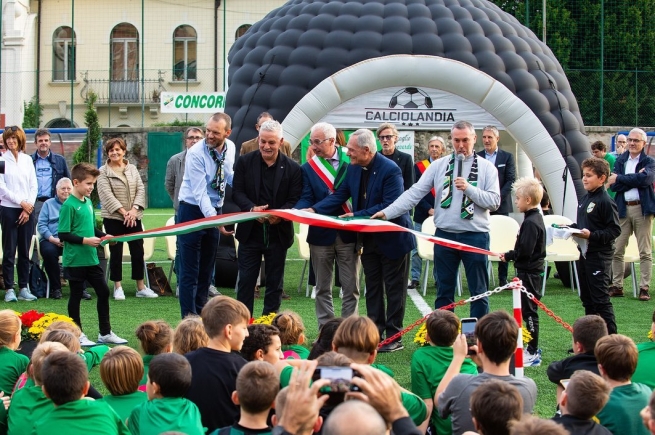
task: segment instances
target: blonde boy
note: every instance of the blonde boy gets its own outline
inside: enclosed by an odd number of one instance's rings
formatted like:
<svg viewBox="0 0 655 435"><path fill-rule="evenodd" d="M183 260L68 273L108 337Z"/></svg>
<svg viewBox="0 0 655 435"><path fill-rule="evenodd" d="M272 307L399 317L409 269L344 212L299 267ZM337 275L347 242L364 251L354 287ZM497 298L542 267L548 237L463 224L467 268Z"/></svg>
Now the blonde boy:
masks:
<svg viewBox="0 0 655 435"><path fill-rule="evenodd" d="M103 383L109 391L111 395L105 395L101 400L109 404L119 416L125 422L133 409L148 399L146 393L142 391L138 391L139 385L144 373L144 365L141 357L137 351L127 346L117 346L106 353L100 364L100 375Z"/></svg>
<svg viewBox="0 0 655 435"><path fill-rule="evenodd" d="M516 181L512 186L515 193L515 204L518 210L524 214L524 220L521 225L514 249L500 256L502 261L514 261L517 277L521 280L524 287L537 299L541 298L540 288L542 284L544 263L546 252L546 235L544 222L539 207L543 194L543 188L537 179L524 177ZM539 366L541 362L541 351L538 347L539 333L539 321L536 303L522 292L521 296L523 319L532 338L524 352L523 361L524 366Z"/></svg>

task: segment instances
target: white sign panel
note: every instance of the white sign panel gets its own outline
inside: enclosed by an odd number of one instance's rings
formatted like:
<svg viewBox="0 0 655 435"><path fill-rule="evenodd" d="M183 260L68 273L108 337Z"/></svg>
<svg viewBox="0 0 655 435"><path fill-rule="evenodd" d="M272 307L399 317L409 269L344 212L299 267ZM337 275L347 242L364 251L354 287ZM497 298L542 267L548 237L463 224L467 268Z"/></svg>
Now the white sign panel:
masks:
<svg viewBox="0 0 655 435"><path fill-rule="evenodd" d="M396 143L396 148L400 151L410 155L412 158L412 162L414 159L415 134L414 131L404 131L400 130L399 133L398 140Z"/></svg>
<svg viewBox="0 0 655 435"><path fill-rule="evenodd" d="M160 98L161 98L160 109L161 113L210 113L223 112L225 108L225 92L213 92L209 93L197 92L162 92Z"/></svg>
<svg viewBox="0 0 655 435"><path fill-rule="evenodd" d="M393 123L398 128L410 128L414 130L430 130L449 129L454 122L463 120L471 122L477 130L489 125L494 125L502 130L502 125L487 111L475 104L463 98L441 90L413 87L409 86L379 89L369 93L358 96L342 104L333 110L321 120L346 129L369 128L374 128L385 122Z"/></svg>

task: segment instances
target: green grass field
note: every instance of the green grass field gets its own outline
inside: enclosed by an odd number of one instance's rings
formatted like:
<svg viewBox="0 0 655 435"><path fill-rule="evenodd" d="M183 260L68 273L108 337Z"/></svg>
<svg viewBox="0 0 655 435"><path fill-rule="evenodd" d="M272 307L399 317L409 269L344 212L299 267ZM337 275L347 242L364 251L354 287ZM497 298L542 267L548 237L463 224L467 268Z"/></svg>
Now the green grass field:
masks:
<svg viewBox="0 0 655 435"><path fill-rule="evenodd" d="M129 340L129 345L138 348L134 332L141 322L151 319L163 319L175 327L181 318L178 301L173 297L161 297L155 300L135 298L135 282L130 279L130 265L125 263L123 285L126 295L126 301L110 301L112 329L119 335ZM571 348L571 335L561 326L541 312L540 317L540 346L543 350L543 361L541 367L525 369L526 375L534 379L538 386L539 394L535 411L539 416L548 417L553 415L555 407L555 386L549 382L546 376L546 369L549 363L567 357L567 349ZM297 245L288 250L285 274L285 289L293 298L288 301L283 301L282 308L298 312L305 321L307 339L310 344L318 334L313 300L305 297L303 282L301 292L297 293L303 262L298 256ZM646 341L653 312L653 302L641 302L631 297L613 299L619 332L629 336L638 343ZM547 283L546 295L541 301L565 321L571 324L584 313L578 295L551 276ZM395 371L395 379L406 388L410 389L410 360L416 346L413 342L414 330L404 339L405 351L379 355L378 361ZM67 314L68 287L63 290L64 296L61 300L42 299L35 302L19 302L10 307L21 312L31 309ZM82 318L85 332L92 340L98 335L95 299L91 301L82 301ZM144 225L150 229L164 226L166 221L173 213L173 209L152 209L145 212ZM154 257L150 260L162 266L167 274L171 262L167 260L165 240L157 238ZM503 309L512 312L512 295L508 292L494 295L490 300L491 310ZM405 321L406 326L423 316L408 297ZM102 393L106 392L99 378L98 369L93 369L90 380ZM433 306L435 291L430 279L428 293L425 299L428 305ZM468 317L468 307L457 307L456 314L461 317ZM255 304L255 315L261 314L263 299L256 299ZM341 310L337 287L334 291L336 311ZM234 289L219 289L224 295L234 296ZM362 296L359 313L365 316L365 301ZM631 294L631 281L626 279L626 295ZM463 297L467 297L468 293L465 288ZM175 288L175 277L171 285Z"/></svg>

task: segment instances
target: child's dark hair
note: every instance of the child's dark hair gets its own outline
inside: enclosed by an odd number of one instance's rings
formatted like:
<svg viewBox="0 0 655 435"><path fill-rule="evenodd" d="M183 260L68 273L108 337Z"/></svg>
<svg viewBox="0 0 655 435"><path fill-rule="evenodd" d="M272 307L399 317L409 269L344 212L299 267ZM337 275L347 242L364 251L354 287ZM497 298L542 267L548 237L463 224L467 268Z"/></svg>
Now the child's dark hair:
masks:
<svg viewBox="0 0 655 435"><path fill-rule="evenodd" d="M429 341L436 346L448 347L453 345L459 333L460 325L460 320L453 312L446 310L435 310L430 315L426 321L426 330Z"/></svg>
<svg viewBox="0 0 655 435"><path fill-rule="evenodd" d="M282 345L293 345L300 344L301 338L304 334L305 328L301 318L298 314L292 311L284 311L276 315L272 321L272 325L278 328L280 332L280 337Z"/></svg>
<svg viewBox="0 0 655 435"><path fill-rule="evenodd" d="M184 397L190 387L192 378L191 366L185 357L176 353L164 353L154 357L150 362L148 374L151 383L156 383L160 388L160 394L164 397Z"/></svg>
<svg viewBox="0 0 655 435"><path fill-rule="evenodd" d="M88 371L83 359L76 354L69 352L54 352L45 359L41 372L41 375L46 395L58 406L81 399L84 393L85 386L88 381Z"/></svg>
<svg viewBox="0 0 655 435"><path fill-rule="evenodd" d="M601 365L606 374L611 380L624 382L630 380L636 369L638 356L638 350L633 340L626 336L619 334L613 334L601 338L597 343L594 352L599 365Z"/></svg>
<svg viewBox="0 0 655 435"><path fill-rule="evenodd" d="M475 418L479 432L486 434L501 435L509 435L510 427L510 423L516 420L520 420L523 412L523 400L517 388L509 383L500 380L490 379L476 388L471 395L470 400L470 408L471 416Z"/></svg>
<svg viewBox="0 0 655 435"><path fill-rule="evenodd" d="M593 352L595 348L597 341L601 338L608 335L607 325L601 317L597 315L585 315L576 320L573 325L573 341L581 344L585 352Z"/></svg>
<svg viewBox="0 0 655 435"><path fill-rule="evenodd" d="M143 323L137 327L135 334L139 341L142 349L146 355L157 355L165 352L172 346L173 336L173 331L167 322L160 320L151 320Z"/></svg>
<svg viewBox="0 0 655 435"><path fill-rule="evenodd" d="M249 335L244 340L240 353L248 361L254 361L257 351L261 349L265 354L267 349L272 343L272 337L280 334L279 330L274 326L266 324L253 324L248 326Z"/></svg>
<svg viewBox="0 0 655 435"><path fill-rule="evenodd" d="M609 177L610 173L610 169L609 164L606 160L594 157L585 159L582 163L581 167L584 171L584 169L588 169L600 178L602 176Z"/></svg>
<svg viewBox="0 0 655 435"><path fill-rule="evenodd" d="M139 385L144 373L144 366L142 358L137 351L127 346L116 346L108 351L103 358L100 364L99 370L102 381L113 397L132 393L138 390Z"/></svg>
<svg viewBox="0 0 655 435"><path fill-rule="evenodd" d="M544 188L543 190L543 194L542 198L540 202L542 209L546 208L550 208L550 198L548 193Z"/></svg>
<svg viewBox="0 0 655 435"><path fill-rule="evenodd" d="M591 144L591 149L594 150L598 150L603 152L607 152L607 147L605 143L601 141L597 141Z"/></svg>
<svg viewBox="0 0 655 435"><path fill-rule="evenodd" d="M260 413L269 410L272 406L279 391L279 378L274 367L270 364L263 361L251 361L240 370L236 380L236 389L240 406L242 410L252 414Z"/></svg>
<svg viewBox="0 0 655 435"><path fill-rule="evenodd" d="M568 413L580 419L585 420L591 419L595 415L604 407L608 400L611 389L602 377L596 374L586 370L577 370L571 377L566 389L567 400L566 409Z"/></svg>
<svg viewBox="0 0 655 435"><path fill-rule="evenodd" d="M73 166L71 170L71 180L77 180L79 183L85 180L89 177L97 178L100 173L98 169L93 165L89 163L83 162L84 163L79 163Z"/></svg>
<svg viewBox="0 0 655 435"><path fill-rule="evenodd" d="M316 359L321 355L332 350L332 344L334 336L339 326L344 320L343 318L339 317L328 320L320 329L316 340L313 344L308 357L308 360L312 360Z"/></svg>
<svg viewBox="0 0 655 435"><path fill-rule="evenodd" d="M250 319L250 313L247 307L241 302L227 296L217 296L208 301L202 310L201 315L202 321L206 332L209 338L220 337L223 333L225 326L230 325L235 325L239 323L248 323Z"/></svg>
<svg viewBox="0 0 655 435"><path fill-rule="evenodd" d="M478 340L482 346L484 352L490 361L496 364L500 364L510 359L516 349L519 330L517 322L505 311L499 310L490 313L482 317L478 322L475 329L476 335Z"/></svg>

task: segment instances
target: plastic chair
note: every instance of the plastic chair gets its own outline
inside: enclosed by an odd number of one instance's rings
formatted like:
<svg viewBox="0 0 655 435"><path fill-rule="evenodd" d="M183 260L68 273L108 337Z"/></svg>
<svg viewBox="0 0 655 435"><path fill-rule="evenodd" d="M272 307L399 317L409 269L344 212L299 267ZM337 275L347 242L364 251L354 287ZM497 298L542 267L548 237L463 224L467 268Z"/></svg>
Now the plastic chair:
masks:
<svg viewBox="0 0 655 435"><path fill-rule="evenodd" d="M628 243L625 250L624 257L624 263L629 263L631 268L631 276L632 280L633 292L634 297L637 297L638 283L636 272L636 268L635 263L640 262L640 255L636 238L634 234L631 234L629 238Z"/></svg>
<svg viewBox="0 0 655 435"><path fill-rule="evenodd" d="M300 292L310 258L310 250L309 245L306 241L309 227L307 224L299 224L299 233L295 234L296 240L297 240L298 250L300 258L304 260L303 267L299 284L297 292ZM307 273L306 290L306 297L309 297L309 273Z"/></svg>
<svg viewBox="0 0 655 435"><path fill-rule="evenodd" d="M490 251L498 253L504 253L514 248L520 227L517 221L510 217L502 215L490 215ZM488 273L493 286L495 287L495 280L493 272L493 262L500 262L500 258L496 256L488 256Z"/></svg>
<svg viewBox="0 0 655 435"><path fill-rule="evenodd" d="M562 239L554 238L553 243L546 247L546 257L544 263L544 277L547 275L548 262L567 262L569 267L569 272L573 290L575 291L574 282L577 287L578 295L580 291L579 279L577 269L573 263L579 259L580 252L572 238L566 239ZM573 222L566 217L559 215L546 215L544 218L544 223L547 228L554 224L561 225L569 225ZM545 293L546 279L543 279L542 288L542 297Z"/></svg>
<svg viewBox="0 0 655 435"><path fill-rule="evenodd" d="M168 281L170 284L171 280L172 273L174 269L177 248L176 241L178 236L165 236L167 255L168 259L171 260L171 263L168 275ZM172 217L167 220L165 225L166 227L174 225L176 220Z"/></svg>
<svg viewBox="0 0 655 435"><path fill-rule="evenodd" d="M434 262L434 244L426 240L417 237L417 252L420 258L425 261L426 265L422 286L422 292L423 296L426 296L430 262ZM433 217L429 217L422 223L421 232L430 235L434 235L436 230L434 223ZM457 285L458 295L462 296L462 283L459 271L458 269L457 278Z"/></svg>

